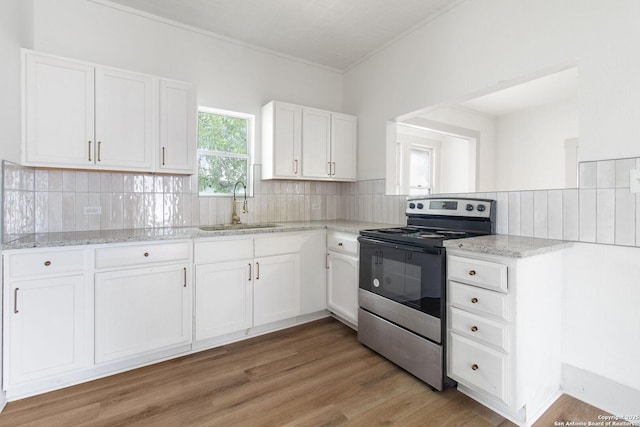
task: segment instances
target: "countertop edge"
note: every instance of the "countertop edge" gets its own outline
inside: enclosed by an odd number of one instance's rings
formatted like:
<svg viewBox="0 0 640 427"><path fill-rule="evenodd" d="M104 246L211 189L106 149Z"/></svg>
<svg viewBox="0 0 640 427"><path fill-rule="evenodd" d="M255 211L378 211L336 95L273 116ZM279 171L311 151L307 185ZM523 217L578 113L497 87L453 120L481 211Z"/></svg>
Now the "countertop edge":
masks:
<svg viewBox="0 0 640 427"><path fill-rule="evenodd" d="M451 250L461 250L478 253L515 258L526 258L562 250L573 247L574 242L570 241L506 235L492 235L445 241L444 246Z"/></svg>
<svg viewBox="0 0 640 427"><path fill-rule="evenodd" d="M318 230L324 229L333 231L357 234L361 229L391 227L391 224L341 220L330 220L326 221L274 222L275 227L203 231L198 226L120 230L48 233L35 233L18 236L2 244L2 251L29 249L41 249L72 246L84 246L108 244L189 239L209 239L219 237L266 234Z"/></svg>

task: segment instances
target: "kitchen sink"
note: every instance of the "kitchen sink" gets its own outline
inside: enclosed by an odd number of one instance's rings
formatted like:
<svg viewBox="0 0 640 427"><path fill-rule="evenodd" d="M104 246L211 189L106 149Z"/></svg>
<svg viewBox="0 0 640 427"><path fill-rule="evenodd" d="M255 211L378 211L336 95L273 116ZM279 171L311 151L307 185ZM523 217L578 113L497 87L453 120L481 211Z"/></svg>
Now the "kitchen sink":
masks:
<svg viewBox="0 0 640 427"><path fill-rule="evenodd" d="M251 229L270 228L279 227L279 224L267 223L250 223L246 224L242 223L240 224L226 224L207 226L200 226L199 229L203 231L215 231L234 230Z"/></svg>

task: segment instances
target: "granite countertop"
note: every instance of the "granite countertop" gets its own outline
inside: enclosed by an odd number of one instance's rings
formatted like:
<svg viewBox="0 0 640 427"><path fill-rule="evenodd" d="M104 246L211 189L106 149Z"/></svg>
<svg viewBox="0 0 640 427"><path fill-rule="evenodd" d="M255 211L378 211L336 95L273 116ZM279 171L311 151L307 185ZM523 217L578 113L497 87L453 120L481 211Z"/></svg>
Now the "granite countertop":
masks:
<svg viewBox="0 0 640 427"><path fill-rule="evenodd" d="M201 230L199 226L139 229L88 231L38 233L16 236L5 236L5 241L2 245L3 250L68 246L101 244L159 240L211 238L222 236L302 231L308 230L323 229L357 234L362 229L390 227L395 225L388 224L341 220L333 220L329 221L308 221L268 223L269 227L239 229L230 227L226 229L211 231Z"/></svg>
<svg viewBox="0 0 640 427"><path fill-rule="evenodd" d="M545 239L519 236L501 235L489 235L483 236L445 241L443 245L447 248L465 250L473 252L496 255L514 258L524 258L564 249L570 247L574 244L569 241Z"/></svg>

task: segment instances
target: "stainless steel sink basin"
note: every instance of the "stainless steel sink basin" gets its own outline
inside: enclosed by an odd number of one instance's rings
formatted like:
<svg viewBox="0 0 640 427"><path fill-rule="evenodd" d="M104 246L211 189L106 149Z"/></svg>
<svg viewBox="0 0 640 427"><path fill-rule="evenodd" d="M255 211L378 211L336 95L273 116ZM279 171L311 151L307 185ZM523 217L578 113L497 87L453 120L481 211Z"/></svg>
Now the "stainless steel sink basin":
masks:
<svg viewBox="0 0 640 427"><path fill-rule="evenodd" d="M279 224L267 223L254 223L246 224L242 223L240 224L226 224L207 226L200 226L199 229L203 231L213 231L236 230L251 229L270 228L279 227Z"/></svg>

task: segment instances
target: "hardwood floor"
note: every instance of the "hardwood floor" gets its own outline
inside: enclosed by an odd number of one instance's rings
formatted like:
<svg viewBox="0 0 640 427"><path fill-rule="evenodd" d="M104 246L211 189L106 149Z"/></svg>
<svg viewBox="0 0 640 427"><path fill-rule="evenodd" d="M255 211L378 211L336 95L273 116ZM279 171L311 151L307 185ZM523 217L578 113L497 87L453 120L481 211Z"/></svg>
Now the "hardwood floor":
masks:
<svg viewBox="0 0 640 427"><path fill-rule="evenodd" d="M139 369L57 391L9 403L0 417L0 426L187 426L330 426L343 424L353 426L391 425L410 426L509 426L513 424L452 388L440 393L434 392L426 385L358 343L355 332L333 319L325 319L316 322ZM552 425L555 420L593 421L601 411L563 395L535 426Z"/></svg>

